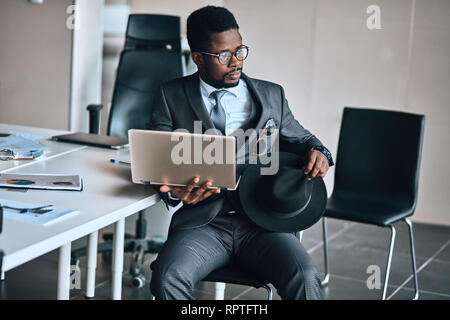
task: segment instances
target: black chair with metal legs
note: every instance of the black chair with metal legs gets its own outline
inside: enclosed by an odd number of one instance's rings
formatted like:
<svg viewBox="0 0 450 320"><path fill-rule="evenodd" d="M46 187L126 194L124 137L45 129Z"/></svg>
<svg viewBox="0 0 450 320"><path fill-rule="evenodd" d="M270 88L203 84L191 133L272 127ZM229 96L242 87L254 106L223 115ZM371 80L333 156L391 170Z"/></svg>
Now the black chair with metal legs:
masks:
<svg viewBox="0 0 450 320"><path fill-rule="evenodd" d="M329 281L327 237L326 218L333 218L369 224L391 229L391 237L382 297L385 301L386 296L396 233L394 223L403 221L408 225L415 292L413 299L418 299L419 293L415 257L413 233L412 225L408 217L413 215L416 207L422 145L425 119L423 115L392 111L353 108L345 107L341 125L336 161L334 189L331 196L328 200L326 210L323 217L323 226L325 277L321 284L325 286Z"/></svg>

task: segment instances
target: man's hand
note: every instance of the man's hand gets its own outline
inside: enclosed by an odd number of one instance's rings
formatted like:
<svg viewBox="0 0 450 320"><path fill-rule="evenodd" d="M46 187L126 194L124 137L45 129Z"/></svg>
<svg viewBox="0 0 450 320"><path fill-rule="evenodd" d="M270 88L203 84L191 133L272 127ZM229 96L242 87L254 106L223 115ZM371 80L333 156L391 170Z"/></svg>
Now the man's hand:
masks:
<svg viewBox="0 0 450 320"><path fill-rule="evenodd" d="M311 150L307 158L307 164L306 164L304 173L309 175L308 180L311 180L313 178L324 178L329 168L329 165L327 157L321 152L317 150Z"/></svg>
<svg viewBox="0 0 450 320"><path fill-rule="evenodd" d="M187 186L180 187L176 186L170 186L164 185L160 187L160 192L171 192L172 196L176 197L181 200L182 200L184 204L194 204L207 198L213 194L221 193L219 188L208 189L212 184L212 180L208 180L202 185L198 187L199 177L194 177L191 181Z"/></svg>

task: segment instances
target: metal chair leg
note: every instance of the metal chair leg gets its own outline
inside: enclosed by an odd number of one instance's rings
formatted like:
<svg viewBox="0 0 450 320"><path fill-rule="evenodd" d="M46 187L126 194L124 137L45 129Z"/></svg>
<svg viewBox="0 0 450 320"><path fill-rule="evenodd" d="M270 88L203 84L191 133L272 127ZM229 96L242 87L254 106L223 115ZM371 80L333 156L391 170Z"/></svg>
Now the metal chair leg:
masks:
<svg viewBox="0 0 450 320"><path fill-rule="evenodd" d="M329 279L328 263L328 259L327 240L327 235L326 218L324 217L322 218L323 234L323 238L324 258L325 276L321 283L322 288L323 287L328 285Z"/></svg>
<svg viewBox="0 0 450 320"><path fill-rule="evenodd" d="M388 284L389 277L391 264L392 260L393 251L395 242L396 231L393 225L389 226L391 230L391 236L390 247L388 256L386 273L385 278L383 290L382 300L386 300L386 295Z"/></svg>
<svg viewBox="0 0 450 320"><path fill-rule="evenodd" d="M417 275L416 264L415 254L414 243L413 233L412 224L410 220L406 218L403 218L404 222L408 225L410 242L411 254L414 281L415 293L413 300L418 300L419 296L419 292Z"/></svg>
<svg viewBox="0 0 450 320"><path fill-rule="evenodd" d="M272 290L269 285L264 285L263 288L265 288L267 290L268 294L268 300L272 300L273 294Z"/></svg>
<svg viewBox="0 0 450 320"><path fill-rule="evenodd" d="M224 300L224 296L226 285L226 283L222 282L216 282L215 285L215 300Z"/></svg>

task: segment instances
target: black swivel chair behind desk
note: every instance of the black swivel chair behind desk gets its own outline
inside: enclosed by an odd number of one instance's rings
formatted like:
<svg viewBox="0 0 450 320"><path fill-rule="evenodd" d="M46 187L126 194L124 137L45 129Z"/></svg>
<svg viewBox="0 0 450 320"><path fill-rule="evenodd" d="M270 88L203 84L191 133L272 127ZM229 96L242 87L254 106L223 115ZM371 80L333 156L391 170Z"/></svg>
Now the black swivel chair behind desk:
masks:
<svg viewBox="0 0 450 320"><path fill-rule="evenodd" d="M137 14L129 16L124 49L121 53L112 99L107 130L107 135L128 138L128 129L145 129L150 117L152 104L160 83L183 76L183 69L180 34L180 18L173 16ZM141 287L146 283L141 268L145 252L157 253L166 239L154 238L146 238L146 220L142 210L136 223L136 234L133 238L127 234L124 246L126 252L133 252L133 259L130 266L130 272L133 277L133 284L137 287ZM98 134L101 105L89 105L87 108L90 114L90 133ZM102 236L106 241L98 245L98 252L107 255L112 253L112 234L106 234ZM72 264L78 264L80 256L86 255L86 247L72 251Z"/></svg>

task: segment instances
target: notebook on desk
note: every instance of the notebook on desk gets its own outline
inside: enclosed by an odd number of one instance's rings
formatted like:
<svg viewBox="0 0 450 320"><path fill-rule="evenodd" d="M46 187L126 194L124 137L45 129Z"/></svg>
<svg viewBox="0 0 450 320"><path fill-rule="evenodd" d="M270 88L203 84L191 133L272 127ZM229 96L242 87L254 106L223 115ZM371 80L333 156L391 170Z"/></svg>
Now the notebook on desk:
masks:
<svg viewBox="0 0 450 320"><path fill-rule="evenodd" d="M81 132L77 132L75 133L67 134L55 136L52 137L53 140L64 142L80 144L89 145L100 147L115 149L120 149L128 146L128 139L118 137L102 135L85 133Z"/></svg>

